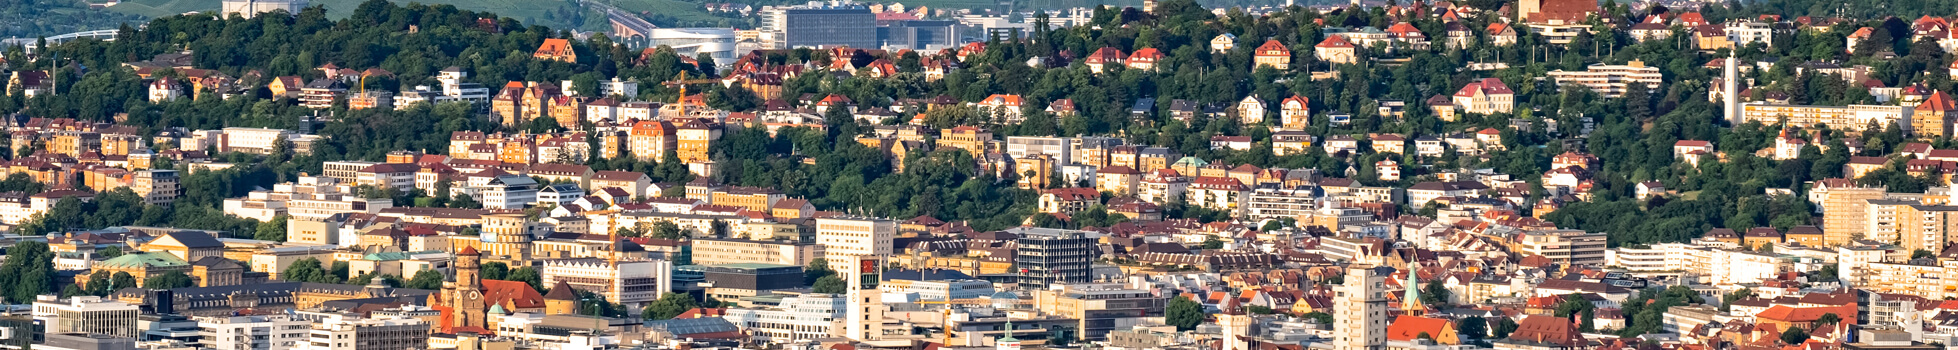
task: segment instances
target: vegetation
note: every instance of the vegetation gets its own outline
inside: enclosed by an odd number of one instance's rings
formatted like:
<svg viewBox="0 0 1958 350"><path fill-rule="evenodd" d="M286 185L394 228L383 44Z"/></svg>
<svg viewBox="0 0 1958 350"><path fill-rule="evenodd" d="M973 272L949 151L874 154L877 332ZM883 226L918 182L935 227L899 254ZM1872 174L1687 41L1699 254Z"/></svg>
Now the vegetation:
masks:
<svg viewBox="0 0 1958 350"><path fill-rule="evenodd" d="M830 275L818 279L813 285L812 292L817 293L838 294L845 293L847 289L846 281L836 275Z"/></svg>
<svg viewBox="0 0 1958 350"><path fill-rule="evenodd" d="M1177 296L1169 301L1165 309L1165 323L1176 327L1178 331L1185 331L1192 330L1207 318L1202 305L1184 296Z"/></svg>
<svg viewBox="0 0 1958 350"><path fill-rule="evenodd" d="M0 287L0 297L4 297L7 302L15 304L31 303L37 295L53 292L54 270L52 264L53 255L46 243L34 241L22 241L5 250L6 260L0 264Z"/></svg>
<svg viewBox="0 0 1958 350"><path fill-rule="evenodd" d="M642 313L643 318L651 320L663 320L670 319L679 315L698 306L695 300L690 296L686 294L669 292L664 294L658 299L647 304Z"/></svg>

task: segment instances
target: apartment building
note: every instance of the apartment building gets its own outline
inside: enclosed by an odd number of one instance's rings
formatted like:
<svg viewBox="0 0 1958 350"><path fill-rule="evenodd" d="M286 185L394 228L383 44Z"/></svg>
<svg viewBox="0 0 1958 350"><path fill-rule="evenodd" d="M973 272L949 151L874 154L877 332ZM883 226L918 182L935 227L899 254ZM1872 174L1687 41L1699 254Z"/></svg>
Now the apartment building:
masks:
<svg viewBox="0 0 1958 350"><path fill-rule="evenodd" d="M284 315L251 315L246 316L212 317L193 317L199 326L202 347L217 350L284 350L304 347L309 344L308 336L313 328L310 321L294 318Z"/></svg>
<svg viewBox="0 0 1958 350"><path fill-rule="evenodd" d="M1575 266L1605 264L1606 234L1601 232L1587 232L1580 230L1538 230L1521 232L1516 239L1515 245L1520 253L1543 256L1562 266Z"/></svg>
<svg viewBox="0 0 1958 350"><path fill-rule="evenodd" d="M1341 349L1383 349L1386 342L1389 319L1386 281L1394 272L1394 268L1382 266L1357 266L1347 268L1344 284L1334 289L1334 347Z"/></svg>
<svg viewBox="0 0 1958 350"><path fill-rule="evenodd" d="M1911 205L1896 206L1896 225L1899 245L1905 250L1926 250L1934 252L1943 251L1948 244L1958 240L1958 206L1917 204Z"/></svg>
<svg viewBox="0 0 1958 350"><path fill-rule="evenodd" d="M1810 201L1818 204L1822 211L1824 238L1825 243L1832 246L1847 244L1855 237L1870 238L1867 230L1870 224L1868 206L1871 200L1886 198L1886 191L1884 187L1869 187L1859 186L1848 180L1825 180L1816 182L1810 191Z"/></svg>
<svg viewBox="0 0 1958 350"><path fill-rule="evenodd" d="M93 296L78 296L65 299L58 299L53 295L40 295L32 305L32 314L35 320L41 322L47 333L81 333L130 338L138 336L137 324L139 313L139 306L120 301Z"/></svg>
<svg viewBox="0 0 1958 350"><path fill-rule="evenodd" d="M723 317L757 341L780 343L792 343L824 338L838 338L846 335L845 321L848 317L847 313L851 306L847 297L842 295L812 293L785 297L776 308L728 308Z"/></svg>
<svg viewBox="0 0 1958 350"><path fill-rule="evenodd" d="M1560 87L1569 86L1580 86L1585 87L1607 98L1615 98L1623 96L1631 86L1643 85L1647 89L1657 90L1662 80L1662 75L1657 67L1648 67L1640 60L1635 59L1623 65L1592 64L1584 71L1573 71L1555 70L1547 73Z"/></svg>
<svg viewBox="0 0 1958 350"><path fill-rule="evenodd" d="M337 317L320 320L310 330L306 345L302 350L425 350L430 348L429 344L431 324L418 318L402 316L378 316L365 318L351 317Z"/></svg>
<svg viewBox="0 0 1958 350"><path fill-rule="evenodd" d="M1246 197L1244 213L1248 219L1257 221L1290 218L1296 219L1308 215L1316 210L1317 202L1314 189L1310 187L1286 187L1279 184L1266 183L1250 191Z"/></svg>
<svg viewBox="0 0 1958 350"><path fill-rule="evenodd" d="M270 190L251 191L246 197L226 199L224 203L224 212L233 216L269 221L281 214L297 218L319 219L342 213L357 213L376 214L385 209L393 207L391 198L366 198L354 192L354 187L329 177L311 176L301 176L297 181L277 184Z"/></svg>
<svg viewBox="0 0 1958 350"><path fill-rule="evenodd" d="M597 258L545 259L541 273L543 285L565 286L602 295L609 301L621 304L630 309L638 309L672 289L672 262L665 260L645 260L617 261Z"/></svg>
<svg viewBox="0 0 1958 350"><path fill-rule="evenodd" d="M1769 104L1764 102L1750 102L1742 105L1741 122L1756 121L1770 125L1786 121L1789 126L1808 128L1824 123L1834 130L1862 131L1874 122L1879 127L1890 125L1896 125L1906 133L1910 132L1913 106L1857 105L1831 106Z"/></svg>

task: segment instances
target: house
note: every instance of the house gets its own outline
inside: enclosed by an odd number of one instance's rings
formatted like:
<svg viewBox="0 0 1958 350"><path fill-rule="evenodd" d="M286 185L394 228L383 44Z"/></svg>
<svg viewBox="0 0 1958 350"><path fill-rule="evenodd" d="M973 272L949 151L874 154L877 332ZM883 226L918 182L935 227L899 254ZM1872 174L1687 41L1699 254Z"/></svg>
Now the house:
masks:
<svg viewBox="0 0 1958 350"><path fill-rule="evenodd" d="M1303 96L1296 95L1291 97L1281 100L1280 106L1281 117L1280 130L1303 130L1310 125L1310 114L1309 99Z"/></svg>
<svg viewBox="0 0 1958 350"><path fill-rule="evenodd" d="M1257 48L1254 56L1255 68L1268 66L1278 70L1288 70L1291 59L1291 50L1278 41L1274 39L1266 42Z"/></svg>
<svg viewBox="0 0 1958 350"><path fill-rule="evenodd" d="M653 187L651 179L647 174L641 172L623 171L597 171L592 174L589 185L593 188L619 188L624 190L633 197L656 197L658 189Z"/></svg>
<svg viewBox="0 0 1958 350"><path fill-rule="evenodd" d="M1495 78L1485 78L1478 81L1466 84L1454 94L1452 100L1454 107L1469 113L1485 114L1508 113L1514 109L1514 92L1500 80Z"/></svg>
<svg viewBox="0 0 1958 350"><path fill-rule="evenodd" d="M1501 349L1528 350L1574 350L1587 348L1590 342L1585 339L1572 320L1550 315L1530 315L1519 323L1517 329L1511 333L1509 337L1495 341L1495 347Z"/></svg>
<svg viewBox="0 0 1958 350"><path fill-rule="evenodd" d="M1485 31L1490 38L1492 45L1501 46L1508 46L1516 43L1518 39L1518 34L1514 27L1506 23L1497 22L1489 25Z"/></svg>
<svg viewBox="0 0 1958 350"><path fill-rule="evenodd" d="M1038 201L1038 212L1065 214L1088 209L1090 207L1101 203L1100 193L1094 188L1070 187L1043 190Z"/></svg>
<svg viewBox="0 0 1958 350"><path fill-rule="evenodd" d="M1216 135L1211 137L1210 142L1211 149L1219 149L1248 150L1253 145L1251 136L1236 136Z"/></svg>
<svg viewBox="0 0 1958 350"><path fill-rule="evenodd" d="M1334 64L1353 64L1357 62L1357 51L1355 46L1342 35L1328 35L1326 39L1315 46L1315 55L1319 60Z"/></svg>
<svg viewBox="0 0 1958 350"><path fill-rule="evenodd" d="M1107 64L1125 65L1125 55L1121 50L1111 47L1104 47L1095 51L1083 59L1083 63L1089 67L1092 72L1097 73L1105 72L1105 68Z"/></svg>
<svg viewBox="0 0 1958 350"><path fill-rule="evenodd" d="M1143 48L1138 50L1128 57L1125 61L1127 68L1147 71L1157 69L1157 63L1166 56L1160 51L1154 48Z"/></svg>
<svg viewBox="0 0 1958 350"><path fill-rule="evenodd" d="M1022 112L1023 100L1021 95L1003 94L993 94L976 105L980 108L981 112L989 116L1001 118L1003 123L1011 124L1016 123L1022 119Z"/></svg>
<svg viewBox="0 0 1958 350"><path fill-rule="evenodd" d="M1266 104L1254 95L1245 98L1238 103L1236 109L1241 123L1246 124L1255 124L1264 122L1266 111Z"/></svg>
<svg viewBox="0 0 1958 350"><path fill-rule="evenodd" d="M1682 160L1697 166L1703 157L1714 154L1715 151L1710 141L1696 140L1680 140L1675 143L1674 150L1674 155L1676 159Z"/></svg>
<svg viewBox="0 0 1958 350"><path fill-rule="evenodd" d="M1347 135L1332 135L1327 137L1326 141L1323 146L1328 155L1337 155L1343 152L1357 152L1359 148L1357 139Z"/></svg>
<svg viewBox="0 0 1958 350"><path fill-rule="evenodd" d="M551 60L569 63L576 63L577 56L568 39L550 38L544 41L537 50L533 53L533 57L540 59Z"/></svg>
<svg viewBox="0 0 1958 350"><path fill-rule="evenodd" d="M1272 133L1272 153L1276 156L1281 156L1307 153L1307 150L1315 144L1317 140L1315 136L1303 131L1280 131Z"/></svg>
<svg viewBox="0 0 1958 350"><path fill-rule="evenodd" d="M1663 184L1657 181L1646 181L1639 183L1636 187L1636 195L1639 200L1645 200L1657 197L1663 195L1666 191L1666 190Z"/></svg>
<svg viewBox="0 0 1958 350"><path fill-rule="evenodd" d="M1371 142L1371 149L1376 153L1393 153L1400 154L1404 152L1406 146L1405 137L1397 134L1370 134L1369 138Z"/></svg>
<svg viewBox="0 0 1958 350"><path fill-rule="evenodd" d="M1442 156L1446 149L1446 144L1439 139L1433 136L1422 136L1415 139L1415 147L1417 155L1425 157L1437 157Z"/></svg>
<svg viewBox="0 0 1958 350"><path fill-rule="evenodd" d="M1224 33L1213 38L1210 42L1210 50L1214 53L1224 53L1235 48L1236 46L1236 36L1230 33Z"/></svg>
<svg viewBox="0 0 1958 350"><path fill-rule="evenodd" d="M770 211L770 215L777 218L788 219L809 218L813 216L815 212L815 208L811 203L804 199L796 198L784 198L772 205Z"/></svg>
<svg viewBox="0 0 1958 350"><path fill-rule="evenodd" d="M1382 181L1398 181L1402 178L1399 164L1391 159L1384 159L1374 164L1375 169L1378 179Z"/></svg>
<svg viewBox="0 0 1958 350"><path fill-rule="evenodd" d="M7 86L10 90L14 87L20 87L25 97L31 98L43 93L51 93L54 87L53 85L54 81L47 71L34 70L27 70L23 71L15 71L9 76Z"/></svg>
<svg viewBox="0 0 1958 350"><path fill-rule="evenodd" d="M1726 32L1725 27L1715 24L1707 24L1698 26L1692 28L1695 46L1699 49L1705 51L1711 51L1733 47L1729 37Z"/></svg>

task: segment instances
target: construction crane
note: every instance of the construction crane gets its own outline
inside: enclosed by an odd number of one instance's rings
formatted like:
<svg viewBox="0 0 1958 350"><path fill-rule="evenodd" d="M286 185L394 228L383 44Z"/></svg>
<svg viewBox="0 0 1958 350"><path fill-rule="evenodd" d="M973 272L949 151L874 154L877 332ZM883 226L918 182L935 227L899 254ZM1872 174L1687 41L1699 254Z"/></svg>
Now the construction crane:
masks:
<svg viewBox="0 0 1958 350"><path fill-rule="evenodd" d="M676 104L680 117L687 117L686 110L685 100L687 96L687 86L695 84L704 84L719 83L720 81L713 79L687 79L687 72L683 70L677 75L675 79L663 83L663 85L679 88L679 96L676 100Z"/></svg>
<svg viewBox="0 0 1958 350"><path fill-rule="evenodd" d="M1001 308L1008 306L1029 305L1033 303L1029 300L998 298L994 299L959 299L924 301L917 301L916 304L937 304L946 306L941 313L941 347L951 347L950 342L952 331L952 326L949 317L952 310L951 305L990 305ZM1008 335L1013 331L1008 329Z"/></svg>

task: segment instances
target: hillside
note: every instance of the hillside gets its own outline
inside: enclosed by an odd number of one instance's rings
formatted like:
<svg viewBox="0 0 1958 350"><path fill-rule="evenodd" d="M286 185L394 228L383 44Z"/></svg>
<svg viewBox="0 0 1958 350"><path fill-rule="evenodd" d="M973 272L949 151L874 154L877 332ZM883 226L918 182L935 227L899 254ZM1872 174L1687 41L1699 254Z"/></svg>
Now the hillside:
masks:
<svg viewBox="0 0 1958 350"><path fill-rule="evenodd" d="M449 4L465 10L490 12L522 21L527 24L536 24L556 28L577 28L585 30L597 30L605 28L605 20L595 12L584 11L570 1L547 0L539 1L511 0L417 0L413 1L395 1L401 3L417 2L428 4ZM109 8L112 11L149 17L159 17L199 11L212 11L220 8L220 0L130 0ZM359 0L311 0L312 5L326 7L330 18L339 19L347 17L363 1ZM692 12L699 17L707 17L706 13L693 6L662 6L661 9L677 13ZM625 0L633 2L667 2L687 4L671 0Z"/></svg>

